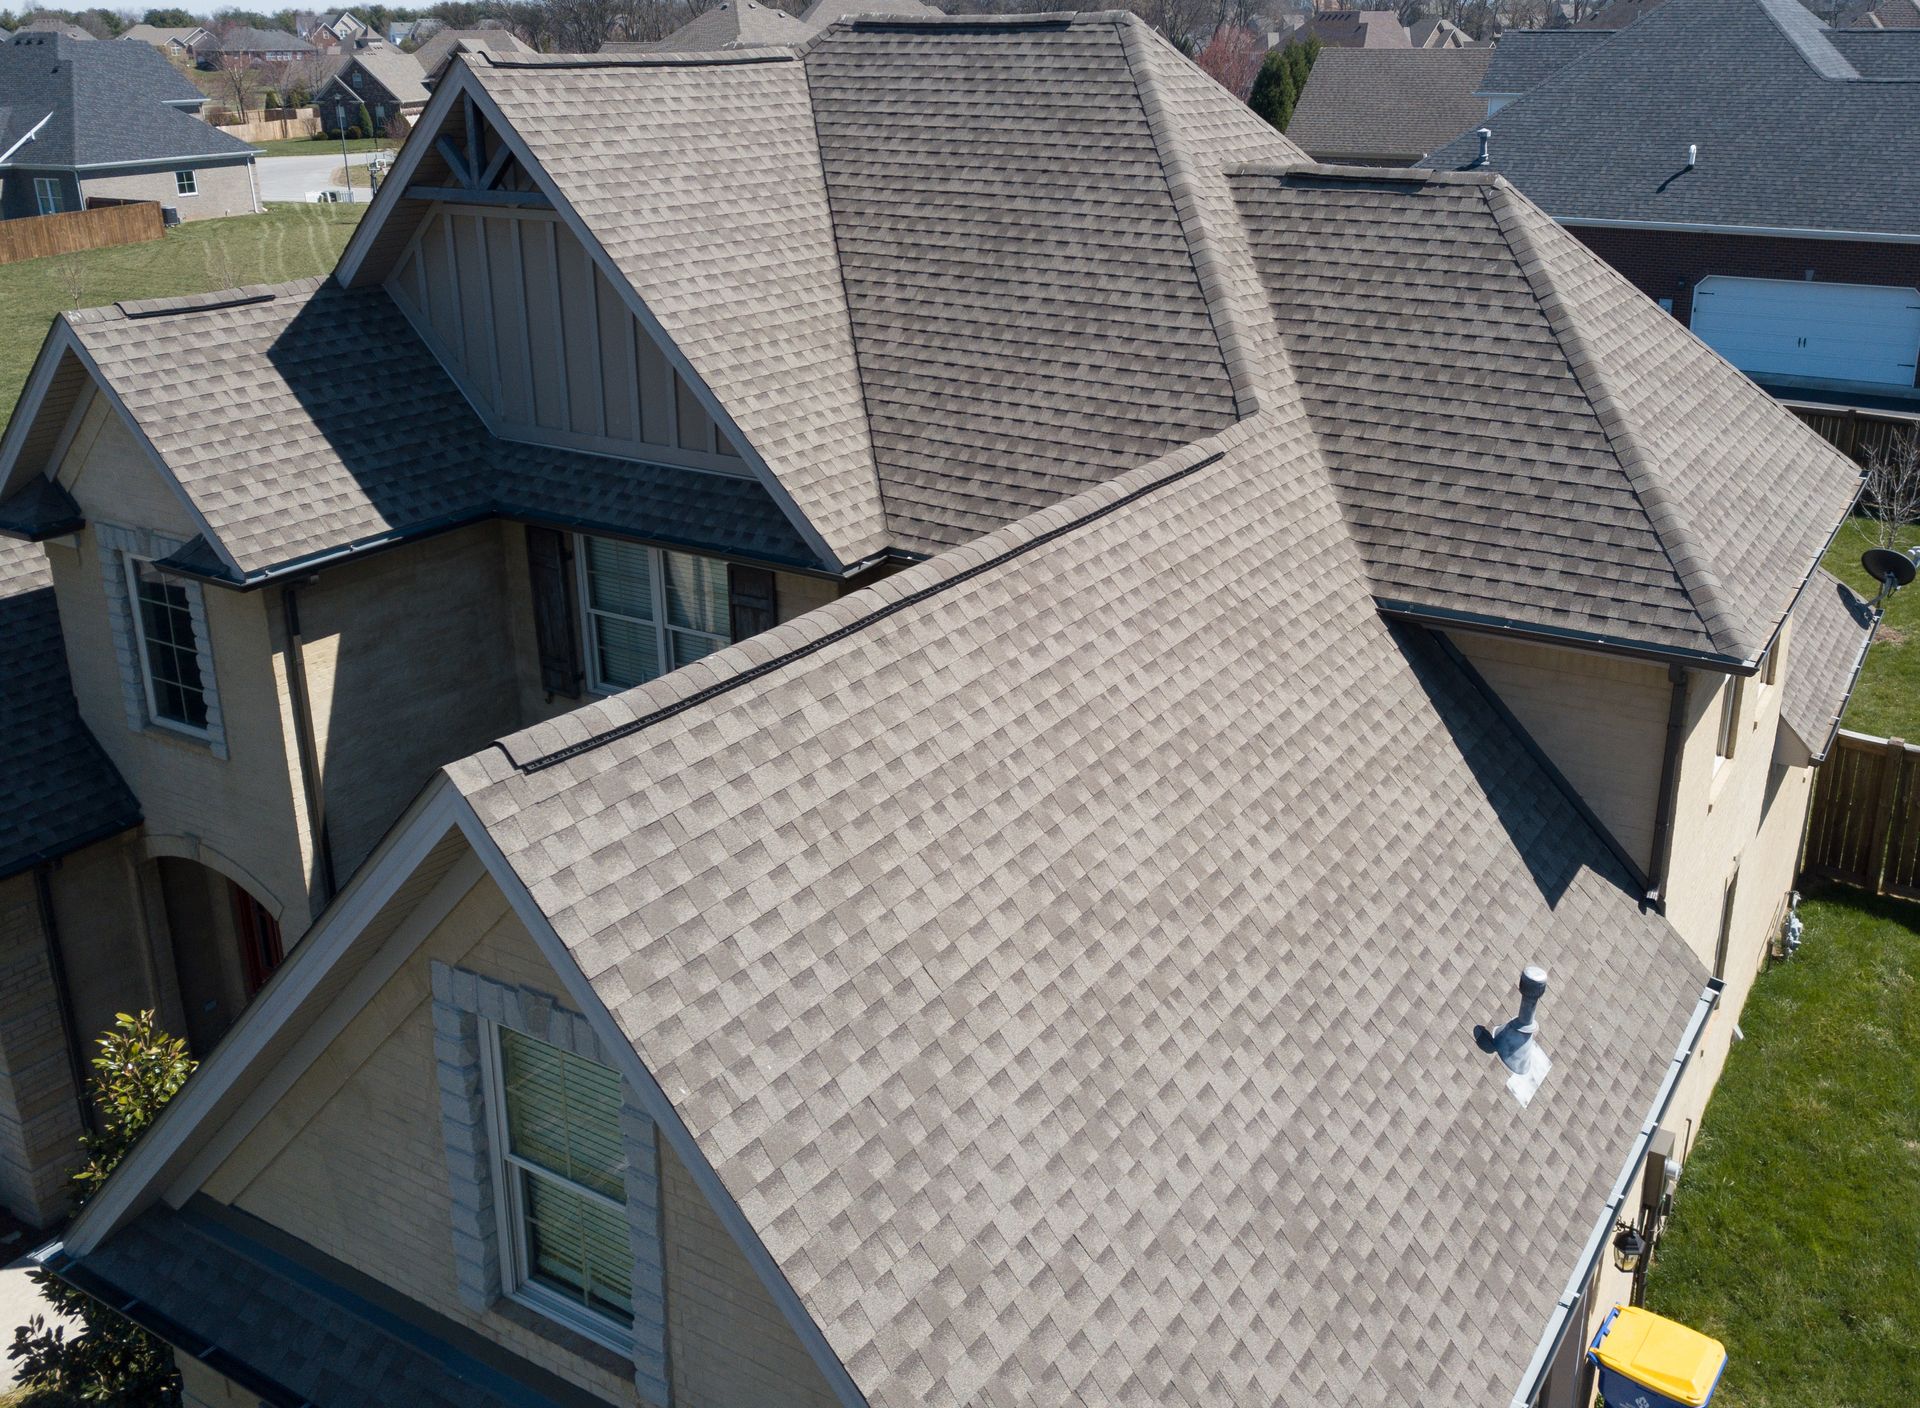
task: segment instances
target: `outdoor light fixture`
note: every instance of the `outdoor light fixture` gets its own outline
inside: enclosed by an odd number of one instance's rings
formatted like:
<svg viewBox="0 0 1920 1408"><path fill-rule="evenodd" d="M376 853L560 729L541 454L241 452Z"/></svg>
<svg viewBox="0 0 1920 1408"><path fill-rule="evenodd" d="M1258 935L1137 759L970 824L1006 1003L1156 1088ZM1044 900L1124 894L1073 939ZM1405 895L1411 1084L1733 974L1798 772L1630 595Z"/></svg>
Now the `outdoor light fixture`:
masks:
<svg viewBox="0 0 1920 1408"><path fill-rule="evenodd" d="M1639 1270L1646 1252L1646 1242L1636 1227L1624 1222L1617 1224L1616 1234L1612 1242L1614 1263L1620 1271L1631 1274Z"/></svg>

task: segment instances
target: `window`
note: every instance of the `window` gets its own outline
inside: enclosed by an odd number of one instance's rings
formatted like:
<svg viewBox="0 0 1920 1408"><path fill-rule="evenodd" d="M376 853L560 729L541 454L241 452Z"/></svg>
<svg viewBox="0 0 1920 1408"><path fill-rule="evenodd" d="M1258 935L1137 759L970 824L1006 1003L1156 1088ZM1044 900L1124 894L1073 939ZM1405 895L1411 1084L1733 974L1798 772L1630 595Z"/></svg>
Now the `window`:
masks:
<svg viewBox="0 0 1920 1408"><path fill-rule="evenodd" d="M1722 687L1716 746L1716 760L1722 761L1731 759L1734 755L1738 740L1738 726L1742 703L1744 681L1736 677L1727 680Z"/></svg>
<svg viewBox="0 0 1920 1408"><path fill-rule="evenodd" d="M46 215L63 212L65 208L63 192L58 178L42 177L34 177L33 185L39 214Z"/></svg>
<svg viewBox="0 0 1920 1408"><path fill-rule="evenodd" d="M195 171L190 169L182 169L175 172L175 176L177 193L182 196L192 196L197 195L197 175Z"/></svg>
<svg viewBox="0 0 1920 1408"><path fill-rule="evenodd" d="M617 1072L515 1031L493 1026L489 1068L491 1139L499 1198L506 1293L573 1328L622 1350L629 1348L633 1315L633 1255L626 1204L626 1150L621 1126L622 1086Z"/></svg>
<svg viewBox="0 0 1920 1408"><path fill-rule="evenodd" d="M161 575L145 560L128 556L126 566L148 714L154 722L198 734L207 732L208 712L201 671L197 635L185 586Z"/></svg>
<svg viewBox="0 0 1920 1408"><path fill-rule="evenodd" d="M632 687L704 657L730 642L728 566L720 560L654 549L610 539L583 537L580 542L582 611L586 627L589 684L600 692L612 692Z"/></svg>

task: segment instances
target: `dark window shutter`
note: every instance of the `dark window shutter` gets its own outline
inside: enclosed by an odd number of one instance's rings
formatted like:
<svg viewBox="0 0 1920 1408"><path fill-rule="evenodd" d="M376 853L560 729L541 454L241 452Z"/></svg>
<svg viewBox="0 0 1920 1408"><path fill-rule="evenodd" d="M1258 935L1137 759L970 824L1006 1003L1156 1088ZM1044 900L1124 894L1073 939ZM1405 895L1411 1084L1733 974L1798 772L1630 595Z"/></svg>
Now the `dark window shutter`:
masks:
<svg viewBox="0 0 1920 1408"><path fill-rule="evenodd" d="M772 628L778 623L775 574L769 570L729 564L729 593L732 639L737 642Z"/></svg>
<svg viewBox="0 0 1920 1408"><path fill-rule="evenodd" d="M551 695L578 698L580 690L580 657L570 593L570 555L567 537L554 529L529 526L526 532L536 634L543 688Z"/></svg>

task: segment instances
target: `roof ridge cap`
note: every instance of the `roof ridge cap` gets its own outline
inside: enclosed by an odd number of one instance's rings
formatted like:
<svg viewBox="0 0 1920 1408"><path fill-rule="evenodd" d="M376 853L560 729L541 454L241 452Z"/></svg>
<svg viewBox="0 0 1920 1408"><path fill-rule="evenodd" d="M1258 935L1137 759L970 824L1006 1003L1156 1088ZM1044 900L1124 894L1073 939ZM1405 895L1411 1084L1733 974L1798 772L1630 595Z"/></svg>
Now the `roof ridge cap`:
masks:
<svg viewBox="0 0 1920 1408"><path fill-rule="evenodd" d="M1650 458L1621 411L1622 400L1571 313L1570 304L1552 278L1545 252L1525 226L1517 190L1502 178L1487 188L1486 198L1496 226L1516 258L1529 287L1632 490L1697 617L1715 648L1723 650L1738 637L1711 563L1700 550L1653 471Z"/></svg>
<svg viewBox="0 0 1920 1408"><path fill-rule="evenodd" d="M1202 215L1197 168L1164 102L1159 77L1152 64L1147 26L1115 22L1115 28L1149 131L1200 290L1212 330L1234 393L1237 414L1243 418L1258 414L1261 407L1259 375L1246 343L1249 333L1234 316L1223 267L1225 261Z"/></svg>

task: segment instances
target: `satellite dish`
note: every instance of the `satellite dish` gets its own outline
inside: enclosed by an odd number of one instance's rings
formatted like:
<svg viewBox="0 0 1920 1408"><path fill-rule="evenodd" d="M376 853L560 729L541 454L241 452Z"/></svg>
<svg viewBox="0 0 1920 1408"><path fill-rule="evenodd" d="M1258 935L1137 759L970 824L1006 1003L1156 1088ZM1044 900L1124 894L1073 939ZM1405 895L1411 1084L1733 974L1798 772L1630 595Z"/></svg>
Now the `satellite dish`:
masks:
<svg viewBox="0 0 1920 1408"><path fill-rule="evenodd" d="M1916 565L1904 554L1891 549L1876 547L1866 550L1861 560L1862 567L1875 582L1884 584L1890 576L1895 587L1903 587L1912 583L1916 576Z"/></svg>

